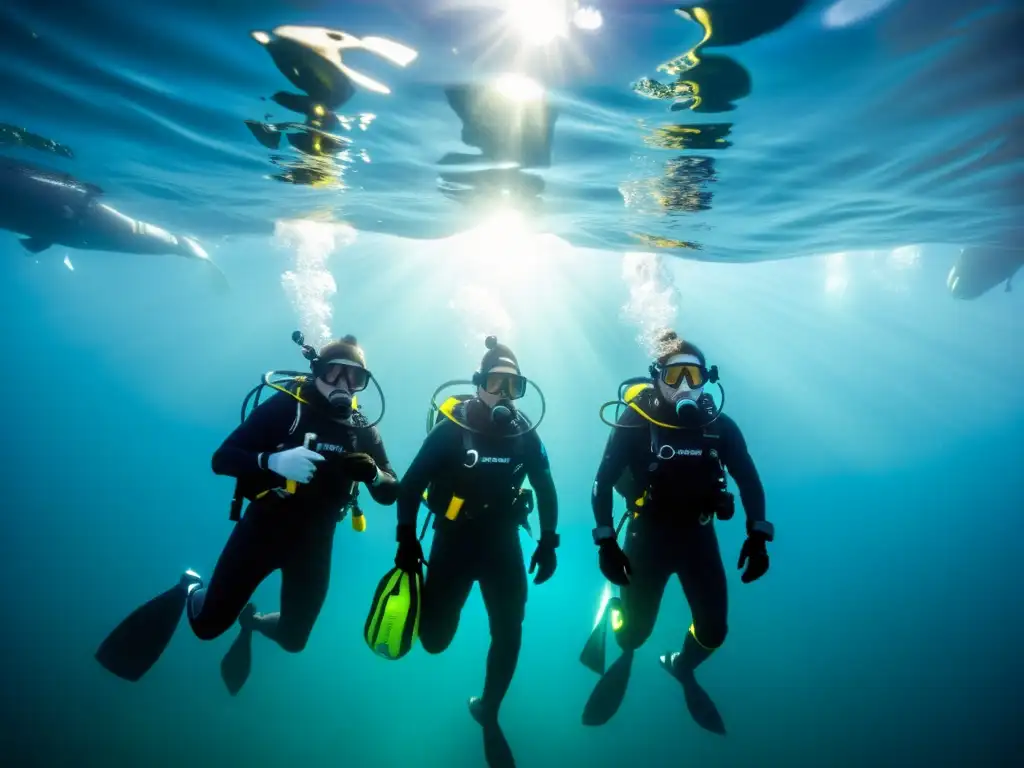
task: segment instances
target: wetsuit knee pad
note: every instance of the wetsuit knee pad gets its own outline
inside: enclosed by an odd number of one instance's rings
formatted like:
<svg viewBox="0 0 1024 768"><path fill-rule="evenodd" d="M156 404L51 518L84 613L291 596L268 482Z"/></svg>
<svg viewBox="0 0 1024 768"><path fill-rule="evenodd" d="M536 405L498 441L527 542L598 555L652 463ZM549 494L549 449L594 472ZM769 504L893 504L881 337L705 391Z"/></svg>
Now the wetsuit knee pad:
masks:
<svg viewBox="0 0 1024 768"><path fill-rule="evenodd" d="M699 630L692 624L689 631L700 646L708 650L715 650L723 645L727 635L728 629L726 623L720 623L702 624Z"/></svg>
<svg viewBox="0 0 1024 768"><path fill-rule="evenodd" d="M609 621L618 646L625 651L631 651L639 648L651 637L656 619L656 614L649 616L645 615L648 611L641 611L638 618L636 612L630 613L622 605L610 609Z"/></svg>

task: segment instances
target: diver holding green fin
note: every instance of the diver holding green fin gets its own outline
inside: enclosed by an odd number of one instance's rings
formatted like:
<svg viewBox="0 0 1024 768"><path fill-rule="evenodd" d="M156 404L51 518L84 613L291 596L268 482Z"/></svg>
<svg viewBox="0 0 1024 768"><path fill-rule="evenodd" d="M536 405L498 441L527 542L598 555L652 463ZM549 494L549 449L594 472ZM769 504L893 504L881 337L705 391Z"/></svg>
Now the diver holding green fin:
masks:
<svg viewBox="0 0 1024 768"><path fill-rule="evenodd" d="M475 582L479 582L489 621L491 639L482 696L469 699L470 713L483 728L485 757L491 767L514 765L513 757L498 723L499 710L511 683L518 662L527 597L527 571L518 531L526 517L521 486L528 477L535 494L541 533L529 566L536 585L547 581L557 569L557 497L546 451L536 429L545 413L534 424L515 404L532 385L544 401L539 389L522 374L513 351L489 335L480 368L470 382L448 381L434 392L427 425L439 414L444 416L433 426L402 480L399 494L396 566L407 573L420 573L424 560L416 526L419 506L424 500L433 518L434 533L424 586L418 636L425 651L434 655L445 651L455 637L462 611ZM453 396L438 406L437 394L456 383L476 386L475 396Z"/></svg>
<svg viewBox="0 0 1024 768"><path fill-rule="evenodd" d="M613 426L593 488L592 505L597 527L593 530L601 571L608 580L619 587L619 597L607 599L580 660L602 677L583 710L584 725L603 725L617 712L625 695L635 651L651 636L669 577L679 577L693 620L680 652L662 655L661 664L681 684L689 711L700 727L724 735L725 725L712 700L695 679L694 670L724 643L727 631L727 581L713 520L730 520L734 513L734 498L727 490L726 469L738 486L747 520L747 535L739 560L744 584L765 575L769 564L766 543L774 539L774 526L766 521L764 488L738 425L721 411L725 400L718 406L704 390L706 383L719 384L717 367L708 368L702 351L670 330L660 337L660 354L649 370L650 378L630 379L620 387L619 399L601 408L614 404L627 405ZM625 551L619 546L613 519L613 488L626 498L628 523ZM604 668L604 647L608 623L623 654L606 672Z"/></svg>
<svg viewBox="0 0 1024 768"><path fill-rule="evenodd" d="M103 641L95 656L112 674L137 682L160 657L185 612L195 636L207 641L219 637L238 620L242 631L221 665L223 680L234 696L248 677L251 659L251 635L255 631L275 641L284 651L302 652L328 593L334 534L337 525L351 508L356 531L366 528L357 500L359 484L364 484L375 501L385 506L396 502L399 485L376 427L363 414L355 398L372 381L380 392L383 417L383 394L365 364L365 355L353 335L328 343L317 353L297 332L292 336L309 362L313 376L297 372L269 372L242 405L242 422L213 454L212 469L217 474L238 478L230 518L237 521L207 583L192 571L185 572L178 584L134 611ZM259 585L277 568L282 572L280 613L259 614L249 601ZM277 393L259 404L259 393L265 385ZM243 517L238 516L244 499L249 501ZM255 395L254 409L246 416L246 408Z"/></svg>

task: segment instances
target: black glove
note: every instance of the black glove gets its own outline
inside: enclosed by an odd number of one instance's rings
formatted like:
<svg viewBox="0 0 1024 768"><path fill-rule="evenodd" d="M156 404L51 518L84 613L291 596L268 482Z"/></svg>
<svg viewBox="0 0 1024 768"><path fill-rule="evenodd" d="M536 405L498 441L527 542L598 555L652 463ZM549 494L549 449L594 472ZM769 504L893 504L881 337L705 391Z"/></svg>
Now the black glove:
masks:
<svg viewBox="0 0 1024 768"><path fill-rule="evenodd" d="M599 566L606 579L618 586L627 586L629 582L628 576L632 573L630 564L628 559L615 538L608 538L599 543Z"/></svg>
<svg viewBox="0 0 1024 768"><path fill-rule="evenodd" d="M544 531L542 534L531 560L529 572L531 574L540 567L533 583L540 585L552 577L557 567L557 561L556 548L558 544L557 534Z"/></svg>
<svg viewBox="0 0 1024 768"><path fill-rule="evenodd" d="M375 461L368 453L343 453L336 460L336 465L353 480L366 484L370 484L376 479L378 471Z"/></svg>
<svg viewBox="0 0 1024 768"><path fill-rule="evenodd" d="M740 578L743 583L750 583L765 575L769 568L769 558L766 547L766 541L764 537L755 533L748 536L742 546L737 568L743 570L745 562L748 566Z"/></svg>
<svg viewBox="0 0 1024 768"><path fill-rule="evenodd" d="M421 571L423 559L423 551L419 540L416 535L415 526L411 525L399 524L397 530L398 547L395 559L395 566L408 573L415 573Z"/></svg>

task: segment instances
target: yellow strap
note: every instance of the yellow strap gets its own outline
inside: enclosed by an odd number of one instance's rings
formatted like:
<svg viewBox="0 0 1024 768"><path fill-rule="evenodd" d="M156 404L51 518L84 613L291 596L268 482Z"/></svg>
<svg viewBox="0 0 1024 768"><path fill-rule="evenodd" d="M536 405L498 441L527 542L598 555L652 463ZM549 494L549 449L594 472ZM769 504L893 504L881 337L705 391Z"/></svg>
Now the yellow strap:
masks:
<svg viewBox="0 0 1024 768"><path fill-rule="evenodd" d="M624 394L623 401L646 420L654 425L669 429L680 429L680 427L660 422L654 419L640 408L634 401L641 392L652 387L651 383L642 382L629 387Z"/></svg>
<svg viewBox="0 0 1024 768"><path fill-rule="evenodd" d="M299 385L296 393L278 384L271 382L267 382L267 386L292 397L299 402L303 404L309 404L307 400L303 399L301 395L302 384L309 380L305 377L297 378L290 380Z"/></svg>

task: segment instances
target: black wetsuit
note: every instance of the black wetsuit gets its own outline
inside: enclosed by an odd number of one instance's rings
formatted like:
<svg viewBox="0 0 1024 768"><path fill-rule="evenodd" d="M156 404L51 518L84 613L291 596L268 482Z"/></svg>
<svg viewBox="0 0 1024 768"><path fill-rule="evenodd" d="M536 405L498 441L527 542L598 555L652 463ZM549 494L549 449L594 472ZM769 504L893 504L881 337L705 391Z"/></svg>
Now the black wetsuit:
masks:
<svg viewBox="0 0 1024 768"><path fill-rule="evenodd" d="M632 568L629 585L619 588L624 621L615 636L623 650L635 650L648 639L654 628L665 586L673 573L679 578L692 613L694 637L708 650L723 644L727 631L727 593L725 572L714 527L715 505L724 487L723 465L739 489L748 524L765 519L765 498L762 485L738 425L724 413L707 428L674 429L655 427L632 409L626 409L609 437L593 490L592 505L597 526L613 526L613 486L624 491L631 508L639 513L629 523L624 551ZM683 425L670 408L660 405L653 390L644 390L635 402L647 413L664 424ZM640 507L631 505L646 489L648 495ZM690 423L707 421L703 412Z"/></svg>
<svg viewBox="0 0 1024 768"><path fill-rule="evenodd" d="M213 472L239 478L246 498L252 499L241 520L236 524L218 560L197 615L189 617L194 633L202 639L214 639L232 626L260 583L275 569L282 570L281 613L261 615L257 628L287 651L302 651L325 599L329 584L333 538L342 508L350 501L357 485L345 473L331 469L332 455L361 451L372 456L383 476L378 486L368 486L371 496L380 504L390 505L397 499L398 485L377 428L355 428L332 420L319 393L310 386L300 392L307 405L279 392L257 407L212 456ZM310 448L324 456L309 484L299 484L294 495L281 495L287 480L266 468L271 453L303 445L305 433L317 434Z"/></svg>
<svg viewBox="0 0 1024 768"><path fill-rule="evenodd" d="M415 527L423 493L429 487L428 507L434 514L434 532L424 587L419 639L427 653L441 653L450 645L457 631L461 613L475 582L479 582L489 620L491 639L483 699L496 710L508 690L518 660L527 595L527 575L518 530L521 521L512 504L526 476L535 491L542 532L554 532L557 520L557 498L545 449L535 430L511 439L474 433L445 418L431 431L402 480L398 503L398 523ZM488 408L476 399L457 405L452 416L482 431L492 429ZM453 496L464 500L456 515L451 513Z"/></svg>

